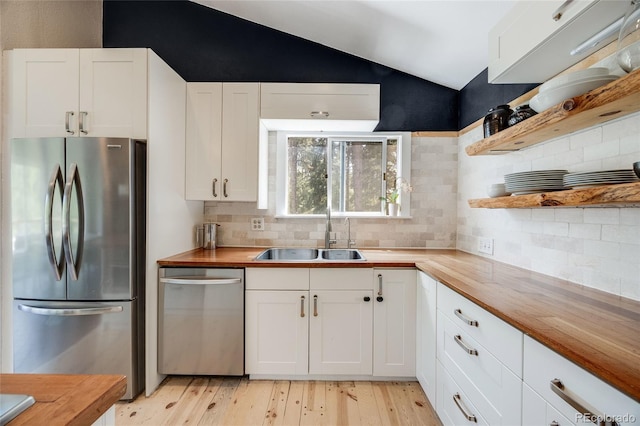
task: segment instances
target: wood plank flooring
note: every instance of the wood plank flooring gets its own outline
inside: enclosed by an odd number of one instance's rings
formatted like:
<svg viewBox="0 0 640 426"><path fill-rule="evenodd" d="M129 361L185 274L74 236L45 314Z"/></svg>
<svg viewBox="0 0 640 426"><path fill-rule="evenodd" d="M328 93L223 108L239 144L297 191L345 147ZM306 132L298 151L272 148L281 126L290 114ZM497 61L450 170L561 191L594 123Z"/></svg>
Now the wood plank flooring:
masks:
<svg viewBox="0 0 640 426"><path fill-rule="evenodd" d="M424 393L417 382L303 381L250 380L246 378L185 376L169 376L151 397L140 396L132 402L119 402L116 406L116 425L215 425L236 426L259 425L328 425L332 426L355 425L415 425L436 426L441 425Z"/></svg>

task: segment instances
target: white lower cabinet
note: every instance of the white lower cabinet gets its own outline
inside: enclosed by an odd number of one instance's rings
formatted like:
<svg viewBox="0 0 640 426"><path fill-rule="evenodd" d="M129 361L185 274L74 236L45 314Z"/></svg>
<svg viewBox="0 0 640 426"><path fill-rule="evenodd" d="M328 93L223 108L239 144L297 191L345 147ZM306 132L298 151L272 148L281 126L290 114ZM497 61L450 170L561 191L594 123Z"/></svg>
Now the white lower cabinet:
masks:
<svg viewBox="0 0 640 426"><path fill-rule="evenodd" d="M251 290L246 292L245 301L245 321L246 325L245 336L246 340L245 367L246 372L252 374L281 374L290 375L307 374L308 368L308 343L309 291L283 291Z"/></svg>
<svg viewBox="0 0 640 426"><path fill-rule="evenodd" d="M523 334L511 326L449 288L439 283L437 287L437 350L438 368L436 404L438 414L445 424L487 423L493 425L515 425L521 423L522 411L522 344ZM459 417L453 417L452 411Z"/></svg>
<svg viewBox="0 0 640 426"><path fill-rule="evenodd" d="M372 318L373 308L371 299L372 295L372 290L315 290L310 291L311 299L311 315L309 319L309 374L364 375L372 375Z"/></svg>
<svg viewBox="0 0 640 426"><path fill-rule="evenodd" d="M490 425L479 413L479 411L473 404L462 389L448 373L439 361L437 364L437 390L436 411L444 426L449 426L454 425L458 426L463 425L472 425L476 424L485 425Z"/></svg>
<svg viewBox="0 0 640 426"><path fill-rule="evenodd" d="M260 375L372 375L373 320L372 269L362 268L246 268L245 328L245 370L247 374Z"/></svg>
<svg viewBox="0 0 640 426"><path fill-rule="evenodd" d="M638 422L640 418L640 403L630 398L585 370L530 337L525 336L524 343L524 370L523 377L525 386L529 387L549 405L556 410L569 421L576 424L590 424L593 418L615 421L618 425ZM529 403L525 400L526 413L532 412Z"/></svg>
<svg viewBox="0 0 640 426"><path fill-rule="evenodd" d="M415 299L417 274L415 269L374 269L373 327L375 331L373 339L373 376L408 377L414 377L416 373L416 305Z"/></svg>
<svg viewBox="0 0 640 426"><path fill-rule="evenodd" d="M417 284L416 313L416 376L427 397L434 407L436 403L436 311L436 297L437 281L423 272L419 271L417 275L418 280Z"/></svg>

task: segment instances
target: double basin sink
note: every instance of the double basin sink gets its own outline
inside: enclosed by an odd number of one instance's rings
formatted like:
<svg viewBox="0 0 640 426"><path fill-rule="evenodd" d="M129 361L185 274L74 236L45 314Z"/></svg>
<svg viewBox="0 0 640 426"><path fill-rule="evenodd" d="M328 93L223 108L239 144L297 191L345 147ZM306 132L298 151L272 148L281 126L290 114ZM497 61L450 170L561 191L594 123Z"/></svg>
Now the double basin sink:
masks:
<svg viewBox="0 0 640 426"><path fill-rule="evenodd" d="M356 249L326 249L304 248L270 248L257 255L255 260L260 261L305 261L309 262L314 261L364 261L366 260L360 251Z"/></svg>

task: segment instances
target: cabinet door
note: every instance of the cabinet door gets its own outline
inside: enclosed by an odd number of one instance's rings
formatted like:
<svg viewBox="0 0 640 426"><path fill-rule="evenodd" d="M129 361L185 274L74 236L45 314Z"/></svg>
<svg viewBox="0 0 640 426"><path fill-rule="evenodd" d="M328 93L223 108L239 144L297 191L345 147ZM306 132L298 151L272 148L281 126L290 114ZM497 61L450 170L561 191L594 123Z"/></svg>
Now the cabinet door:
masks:
<svg viewBox="0 0 640 426"><path fill-rule="evenodd" d="M259 83L224 83L222 98L222 164L222 200L235 201L257 201L258 174L259 105Z"/></svg>
<svg viewBox="0 0 640 426"><path fill-rule="evenodd" d="M187 83L186 131L186 199L191 200L222 200L222 191L220 179L221 150L222 106L222 83Z"/></svg>
<svg viewBox="0 0 640 426"><path fill-rule="evenodd" d="M80 136L146 138L147 112L147 49L80 49L80 92L78 117Z"/></svg>
<svg viewBox="0 0 640 426"><path fill-rule="evenodd" d="M436 378L436 343L437 339L436 330L436 293L437 283L433 278L422 272L418 272L417 295L416 330L416 376L425 393L432 404L435 406Z"/></svg>
<svg viewBox="0 0 640 426"><path fill-rule="evenodd" d="M245 298L245 373L250 374L308 374L308 341L309 291L255 291L246 291Z"/></svg>
<svg viewBox="0 0 640 426"><path fill-rule="evenodd" d="M415 377L416 335L416 269L407 270L375 269L374 274L375 287L374 302L374 326L375 333L373 345L373 376L388 376Z"/></svg>
<svg viewBox="0 0 640 426"><path fill-rule="evenodd" d="M367 290L345 291L310 291L311 313L309 330L309 374L372 375L372 322L373 310L372 291Z"/></svg>
<svg viewBox="0 0 640 426"><path fill-rule="evenodd" d="M54 137L77 136L77 117L79 90L78 82L79 74L79 49L17 49L12 52L11 58L12 64L10 77L13 82L11 86L11 109L13 116L11 132L11 137Z"/></svg>

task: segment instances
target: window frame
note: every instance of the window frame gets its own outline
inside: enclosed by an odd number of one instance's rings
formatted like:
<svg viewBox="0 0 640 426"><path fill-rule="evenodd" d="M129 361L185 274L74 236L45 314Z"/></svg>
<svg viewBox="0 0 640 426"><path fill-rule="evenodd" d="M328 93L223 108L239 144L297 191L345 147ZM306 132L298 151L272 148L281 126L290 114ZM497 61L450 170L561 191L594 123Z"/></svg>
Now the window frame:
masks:
<svg viewBox="0 0 640 426"><path fill-rule="evenodd" d="M326 216L322 214L288 214L287 207L288 179L287 142L289 137L322 137L327 139L327 150L331 150L331 144L333 140L347 141L391 139L398 139L398 154L397 175L411 182L411 132L311 132L289 131L276 131L276 138L276 217L287 218L320 218ZM332 211L332 215L336 217L346 217L389 218L381 208L381 212L369 212L361 213ZM401 193L402 205L411 206L411 193ZM410 208L403 208L400 215L394 218L410 218ZM329 196L328 202L331 202L331 167L328 168L329 177L327 181ZM386 158L386 150L383 155L383 162ZM386 181L381 181L382 185L386 185Z"/></svg>

